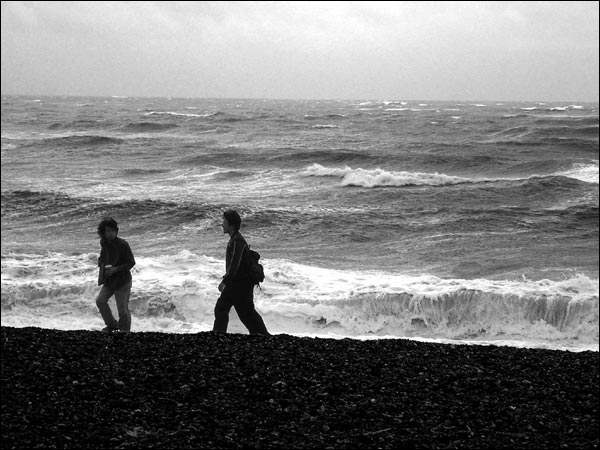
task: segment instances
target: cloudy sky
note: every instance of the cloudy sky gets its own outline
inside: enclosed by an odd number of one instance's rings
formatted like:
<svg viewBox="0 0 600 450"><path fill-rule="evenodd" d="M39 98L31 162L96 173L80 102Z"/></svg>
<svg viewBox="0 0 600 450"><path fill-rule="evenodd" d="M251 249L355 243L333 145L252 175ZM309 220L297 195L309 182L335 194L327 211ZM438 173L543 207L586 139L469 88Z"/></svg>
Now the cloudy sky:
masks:
<svg viewBox="0 0 600 450"><path fill-rule="evenodd" d="M3 1L1 13L1 94L125 96L409 100L599 101L599 2L390 2L265 2L107 2Z"/></svg>

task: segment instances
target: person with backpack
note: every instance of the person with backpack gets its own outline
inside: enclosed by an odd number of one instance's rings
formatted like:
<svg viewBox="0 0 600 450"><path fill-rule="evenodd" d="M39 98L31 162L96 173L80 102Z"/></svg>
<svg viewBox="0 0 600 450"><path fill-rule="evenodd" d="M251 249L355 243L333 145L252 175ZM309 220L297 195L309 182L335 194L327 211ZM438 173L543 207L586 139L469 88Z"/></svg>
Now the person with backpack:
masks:
<svg viewBox="0 0 600 450"><path fill-rule="evenodd" d="M222 225L224 234L229 234L230 238L226 250L226 272L218 288L221 294L216 303L214 310L215 319L212 331L226 333L229 320L229 311L234 307L241 321L248 330L250 334L265 335L269 334L262 318L255 308L253 295L254 286L257 282L256 278L250 274L252 261L248 244L240 232L241 218L237 212L230 209L224 212Z"/></svg>

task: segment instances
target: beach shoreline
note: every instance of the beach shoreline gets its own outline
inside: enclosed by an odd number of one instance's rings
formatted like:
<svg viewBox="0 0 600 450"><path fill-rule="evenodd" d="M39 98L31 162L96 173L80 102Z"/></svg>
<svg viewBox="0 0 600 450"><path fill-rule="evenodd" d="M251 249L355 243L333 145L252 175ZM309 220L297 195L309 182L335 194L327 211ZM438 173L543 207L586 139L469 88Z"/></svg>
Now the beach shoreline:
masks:
<svg viewBox="0 0 600 450"><path fill-rule="evenodd" d="M488 346L437 344L398 339L358 341L276 335L267 337L206 332L197 334L137 333L108 335L94 331L64 331L36 328L2 327L2 443L4 448L506 448L598 448L598 353Z"/></svg>

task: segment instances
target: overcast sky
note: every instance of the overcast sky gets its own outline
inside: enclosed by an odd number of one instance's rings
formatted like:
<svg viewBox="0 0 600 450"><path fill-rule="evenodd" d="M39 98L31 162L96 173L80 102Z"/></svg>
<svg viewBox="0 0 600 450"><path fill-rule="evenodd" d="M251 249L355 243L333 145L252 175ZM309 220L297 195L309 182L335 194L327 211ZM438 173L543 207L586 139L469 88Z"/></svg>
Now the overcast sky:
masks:
<svg viewBox="0 0 600 450"><path fill-rule="evenodd" d="M1 15L1 94L125 96L405 100L599 101L599 2L317 2L54 2L3 1Z"/></svg>

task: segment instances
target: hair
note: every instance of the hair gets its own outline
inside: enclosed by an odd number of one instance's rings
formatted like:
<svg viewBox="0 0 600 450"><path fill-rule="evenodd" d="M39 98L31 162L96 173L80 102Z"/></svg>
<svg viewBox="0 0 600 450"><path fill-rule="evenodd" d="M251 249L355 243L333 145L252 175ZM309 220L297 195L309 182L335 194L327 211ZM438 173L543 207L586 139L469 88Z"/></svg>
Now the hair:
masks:
<svg viewBox="0 0 600 450"><path fill-rule="evenodd" d="M235 210L229 209L224 212L223 216L227 221L229 224L235 228L235 231L239 231L239 230L241 226L241 218L239 214Z"/></svg>
<svg viewBox="0 0 600 450"><path fill-rule="evenodd" d="M118 232L119 229L117 223L115 219L111 217L107 217L102 220L98 226L97 230L98 234L100 237L104 237L104 234L107 227L111 228Z"/></svg>

